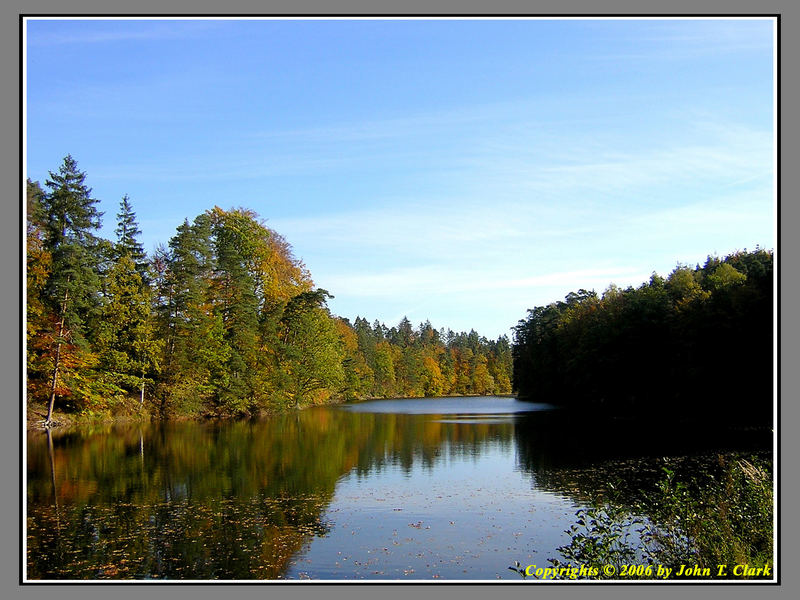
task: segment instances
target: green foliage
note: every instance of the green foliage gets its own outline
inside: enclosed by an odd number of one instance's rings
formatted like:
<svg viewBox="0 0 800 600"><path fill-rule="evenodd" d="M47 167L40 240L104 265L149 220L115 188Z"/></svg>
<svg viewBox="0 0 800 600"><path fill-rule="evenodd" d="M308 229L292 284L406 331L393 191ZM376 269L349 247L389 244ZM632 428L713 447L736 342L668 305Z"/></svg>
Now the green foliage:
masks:
<svg viewBox="0 0 800 600"><path fill-rule="evenodd" d="M151 310L150 290L143 282L132 256L125 252L112 267L106 282L106 300L96 336L96 348L99 355L101 368L118 387L129 392L137 391L143 403L145 385L153 385L154 377L158 370L163 341L156 338Z"/></svg>
<svg viewBox="0 0 800 600"><path fill-rule="evenodd" d="M427 322L414 329L406 317L391 330L377 320L371 327L365 318L357 317L352 327L358 342L358 347L371 374L371 397L431 397L445 395L482 395L496 393L510 393L511 349L508 338L504 336L493 342L473 332L457 334L448 330L437 331Z"/></svg>
<svg viewBox="0 0 800 600"><path fill-rule="evenodd" d="M635 540L643 521L624 510L609 504L581 509L576 512L576 522L565 532L572 538L570 543L558 549L564 560L551 557L550 562L555 569L583 566L595 573L594 579L616 579L626 566L631 565L642 564L642 553Z"/></svg>
<svg viewBox="0 0 800 600"><path fill-rule="evenodd" d="M163 416L237 416L316 403L372 397L506 393L510 391L511 351L507 337L491 342L473 332L457 334L434 330L429 321L415 328L405 316L394 328L357 318L354 325L332 316L326 305L329 292L315 288L306 267L292 255L291 246L276 232L266 227L252 210L215 208L181 224L167 244L148 257L137 237L141 234L129 196L123 196L117 216L116 243L94 236L101 216L75 160L68 156L57 173L51 173L45 193L36 182L29 182L27 208L28 392L37 399L63 397L62 409L106 411L137 396L139 414L145 409Z"/></svg>
<svg viewBox="0 0 800 600"><path fill-rule="evenodd" d="M325 305L326 298L331 297L325 289L301 293L291 300L286 308L282 322L283 329L281 349L282 359L281 364L286 384L284 390L295 407L323 399L344 383L344 372L342 366L344 351L334 322Z"/></svg>
<svg viewBox="0 0 800 600"><path fill-rule="evenodd" d="M35 336L28 340L30 351L28 363L32 368L31 392L47 394L48 405L46 423L50 425L56 399L76 393L82 395L90 376L90 370L80 371L91 360L90 339L101 302L99 271L102 246L92 232L100 227L101 214L96 207L97 200L91 197L91 189L85 185L85 173L78 170L76 160L67 155L57 173L51 172L46 184L48 191L43 193L37 184L28 186L30 212L27 241L31 245L28 259L29 277L34 297L29 303L34 319ZM45 369L49 384L42 382Z"/></svg>
<svg viewBox="0 0 800 600"><path fill-rule="evenodd" d="M715 574L718 565L735 565L746 564L752 567L771 566L773 562L774 498L769 466L755 459L738 459L727 461L720 456L720 475L709 474L699 482L695 481L690 485L676 479L674 472L665 468L666 476L649 500L652 504L651 514L658 525L650 528L647 537L653 560L678 569L681 564L695 564L702 568L710 568Z"/></svg>
<svg viewBox="0 0 800 600"><path fill-rule="evenodd" d="M528 316L514 328L513 383L520 396L563 405L601 410L604 414L684 416L689 409L693 417L708 417L720 421L745 420L752 424L754 416L764 424L772 423L772 253L759 249L731 254L723 259L710 258L702 268L677 267L665 280L654 273L649 282L623 290L611 285L601 297L584 290L569 294L564 301L528 310Z"/></svg>
<svg viewBox="0 0 800 600"><path fill-rule="evenodd" d="M134 263L137 271L145 282L147 266L146 254L141 243L138 241L138 237L141 233L129 197L125 194L120 203L120 211L117 215L117 227L115 231L117 238L117 242L114 250L117 258L125 255L129 256Z"/></svg>
<svg viewBox="0 0 800 600"><path fill-rule="evenodd" d="M549 559L554 568L583 566L594 569L593 579L656 579L659 567L668 570L668 578L678 578L682 568L708 569L708 578L729 579L748 577L734 572L735 565L773 568L774 503L772 480L769 466L756 460L735 459L727 461L721 457L718 474L706 473L692 482L680 481L672 470L664 468L665 476L654 491L632 506L627 506L618 499L578 510L576 522L565 532L571 541L558 549L561 557ZM626 564L647 567L631 573L622 569ZM719 565L724 565L727 569L720 574Z"/></svg>
<svg viewBox="0 0 800 600"><path fill-rule="evenodd" d="M86 174L78 170L77 163L71 156L66 156L57 173L50 172L50 178L46 182L48 191L41 196L40 203L44 217L43 230L43 246L51 254L52 266L45 290L46 301L53 312L64 319L71 338L75 343L83 343L89 320L96 315L100 302L99 294L100 284L98 276L98 241L93 232L99 228L102 214L96 208L97 200L91 197L91 189L85 185Z"/></svg>
<svg viewBox="0 0 800 600"><path fill-rule="evenodd" d="M52 308L47 306L45 290L52 268L52 256L44 244L44 229L45 217L41 202L44 193L39 185L29 180L27 184L27 192L26 215L27 219L26 238L27 253L26 258L26 338L27 354L26 361L29 393L33 396L43 397L47 394L46 385L47 374L52 372L52 366L48 365L47 352L52 345L47 335L54 318Z"/></svg>
<svg viewBox="0 0 800 600"><path fill-rule="evenodd" d="M719 291L731 286L743 284L747 278L745 274L739 272L730 263L722 263L714 269L712 273L707 276L706 283L712 291Z"/></svg>

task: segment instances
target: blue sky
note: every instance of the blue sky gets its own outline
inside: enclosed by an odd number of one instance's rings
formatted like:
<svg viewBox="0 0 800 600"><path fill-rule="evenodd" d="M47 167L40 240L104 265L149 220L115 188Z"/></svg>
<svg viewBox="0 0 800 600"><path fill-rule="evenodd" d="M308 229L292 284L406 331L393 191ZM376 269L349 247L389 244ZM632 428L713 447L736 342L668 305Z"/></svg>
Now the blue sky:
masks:
<svg viewBox="0 0 800 600"><path fill-rule="evenodd" d="M395 325L402 317L494 337L505 333L533 307L563 298L569 291L641 284L653 270L665 275L679 263L692 264L742 248L775 247L773 24L772 20L31 20L26 22L26 176L43 183L69 153L77 160L105 213L103 235L112 238L120 198L129 194L148 250L168 241L179 224L214 206L251 208L290 242L318 285L332 292L331 311L352 320L358 315Z"/></svg>

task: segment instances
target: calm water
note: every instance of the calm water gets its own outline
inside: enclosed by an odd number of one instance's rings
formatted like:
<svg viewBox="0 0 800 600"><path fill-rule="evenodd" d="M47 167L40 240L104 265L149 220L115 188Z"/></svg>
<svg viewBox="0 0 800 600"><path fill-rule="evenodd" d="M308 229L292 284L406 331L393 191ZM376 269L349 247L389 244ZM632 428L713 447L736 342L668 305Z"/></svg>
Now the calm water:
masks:
<svg viewBox="0 0 800 600"><path fill-rule="evenodd" d="M178 423L108 427L78 432L28 433L27 574L30 579L98 579L147 578L172 579L496 579L519 580L507 567L515 562L544 565L568 539L564 532L573 522L576 509L603 495L607 481L623 478L632 489L657 479L664 457L727 447L725 442L701 436L658 435L623 425L599 435L592 423L577 424L546 405L521 402L506 397L386 400L336 407L322 407L254 422ZM736 446L761 447L770 440L757 435L753 439L737 436Z"/></svg>

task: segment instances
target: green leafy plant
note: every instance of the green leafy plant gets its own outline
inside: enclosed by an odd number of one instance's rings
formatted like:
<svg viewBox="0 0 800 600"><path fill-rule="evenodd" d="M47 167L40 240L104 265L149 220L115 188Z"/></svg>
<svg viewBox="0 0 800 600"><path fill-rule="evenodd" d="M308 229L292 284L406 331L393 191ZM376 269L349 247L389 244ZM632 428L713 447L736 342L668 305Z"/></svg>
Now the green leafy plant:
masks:
<svg viewBox="0 0 800 600"><path fill-rule="evenodd" d="M563 559L553 558L548 560L555 569L573 568L577 566L585 566L589 572L597 573L592 578L601 579L615 579L625 566L647 563L639 541L641 532L647 521L609 503L601 505L581 509L576 512L577 520L566 532L571 538L570 543L557 548Z"/></svg>
<svg viewBox="0 0 800 600"><path fill-rule="evenodd" d="M519 561L515 561L514 565L507 567L511 570L518 573L525 580L528 576L526 569Z"/></svg>
<svg viewBox="0 0 800 600"><path fill-rule="evenodd" d="M653 579L654 571L646 567L660 565L668 569L671 579L681 572L681 567L695 566L709 570L710 577L727 579L768 575L732 571L735 565L771 569L773 562L773 489L769 463L753 458L746 460L742 458L727 459L721 456L718 460L721 474L707 473L689 482L679 480L674 471L664 466L664 477L654 490L633 506L626 507L618 498L576 511L577 520L566 532L571 542L557 549L561 557L548 559L555 570L564 569L565 576L556 571L555 577L570 577L570 569L582 566L587 567L577 577L597 579ZM519 564L510 569L525 575ZM624 566L642 566L632 572ZM729 566L721 574L719 565Z"/></svg>
<svg viewBox="0 0 800 600"><path fill-rule="evenodd" d="M662 564L675 567L690 563L716 572L718 565L746 564L753 567L771 566L773 561L773 491L769 465L756 459L746 460L741 458L730 460L719 457L721 476L710 474L691 488L683 482L677 481L673 472L665 468L666 477L660 484L652 502L653 506L651 513L658 526L651 526L646 533L646 541L651 548L650 553Z"/></svg>

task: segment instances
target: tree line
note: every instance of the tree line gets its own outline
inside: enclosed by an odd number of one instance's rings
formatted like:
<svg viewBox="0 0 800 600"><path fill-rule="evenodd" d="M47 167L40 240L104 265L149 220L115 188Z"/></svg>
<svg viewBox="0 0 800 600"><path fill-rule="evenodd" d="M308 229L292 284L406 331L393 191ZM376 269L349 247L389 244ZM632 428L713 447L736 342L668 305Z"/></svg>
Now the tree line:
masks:
<svg viewBox="0 0 800 600"><path fill-rule="evenodd" d="M394 328L359 317L354 321L332 315L327 305L330 292L315 287L307 267L293 255L290 244L249 209L211 209L180 225L171 239L148 256L138 238L141 234L130 198L121 198L114 241L99 237L102 213L75 160L67 155L57 172L50 172L44 186L28 180L26 245L27 389L29 403L47 406L46 422L51 423L54 408L92 414L128 409L163 417L208 415L231 416L361 398L510 393L511 347L507 336L492 342L472 331L465 333L434 329L428 321L415 328L406 317Z"/></svg>
<svg viewBox="0 0 800 600"><path fill-rule="evenodd" d="M757 424L771 424L773 399L773 252L758 247L752 251L738 251L722 258L709 256L702 266L679 265L665 278L654 273L649 281L636 288L621 289L612 285L602 295L582 289L567 295L565 300L531 309L514 329L513 360L513 385L520 396L582 409L597 409L613 415L643 415L669 420L700 417Z"/></svg>

